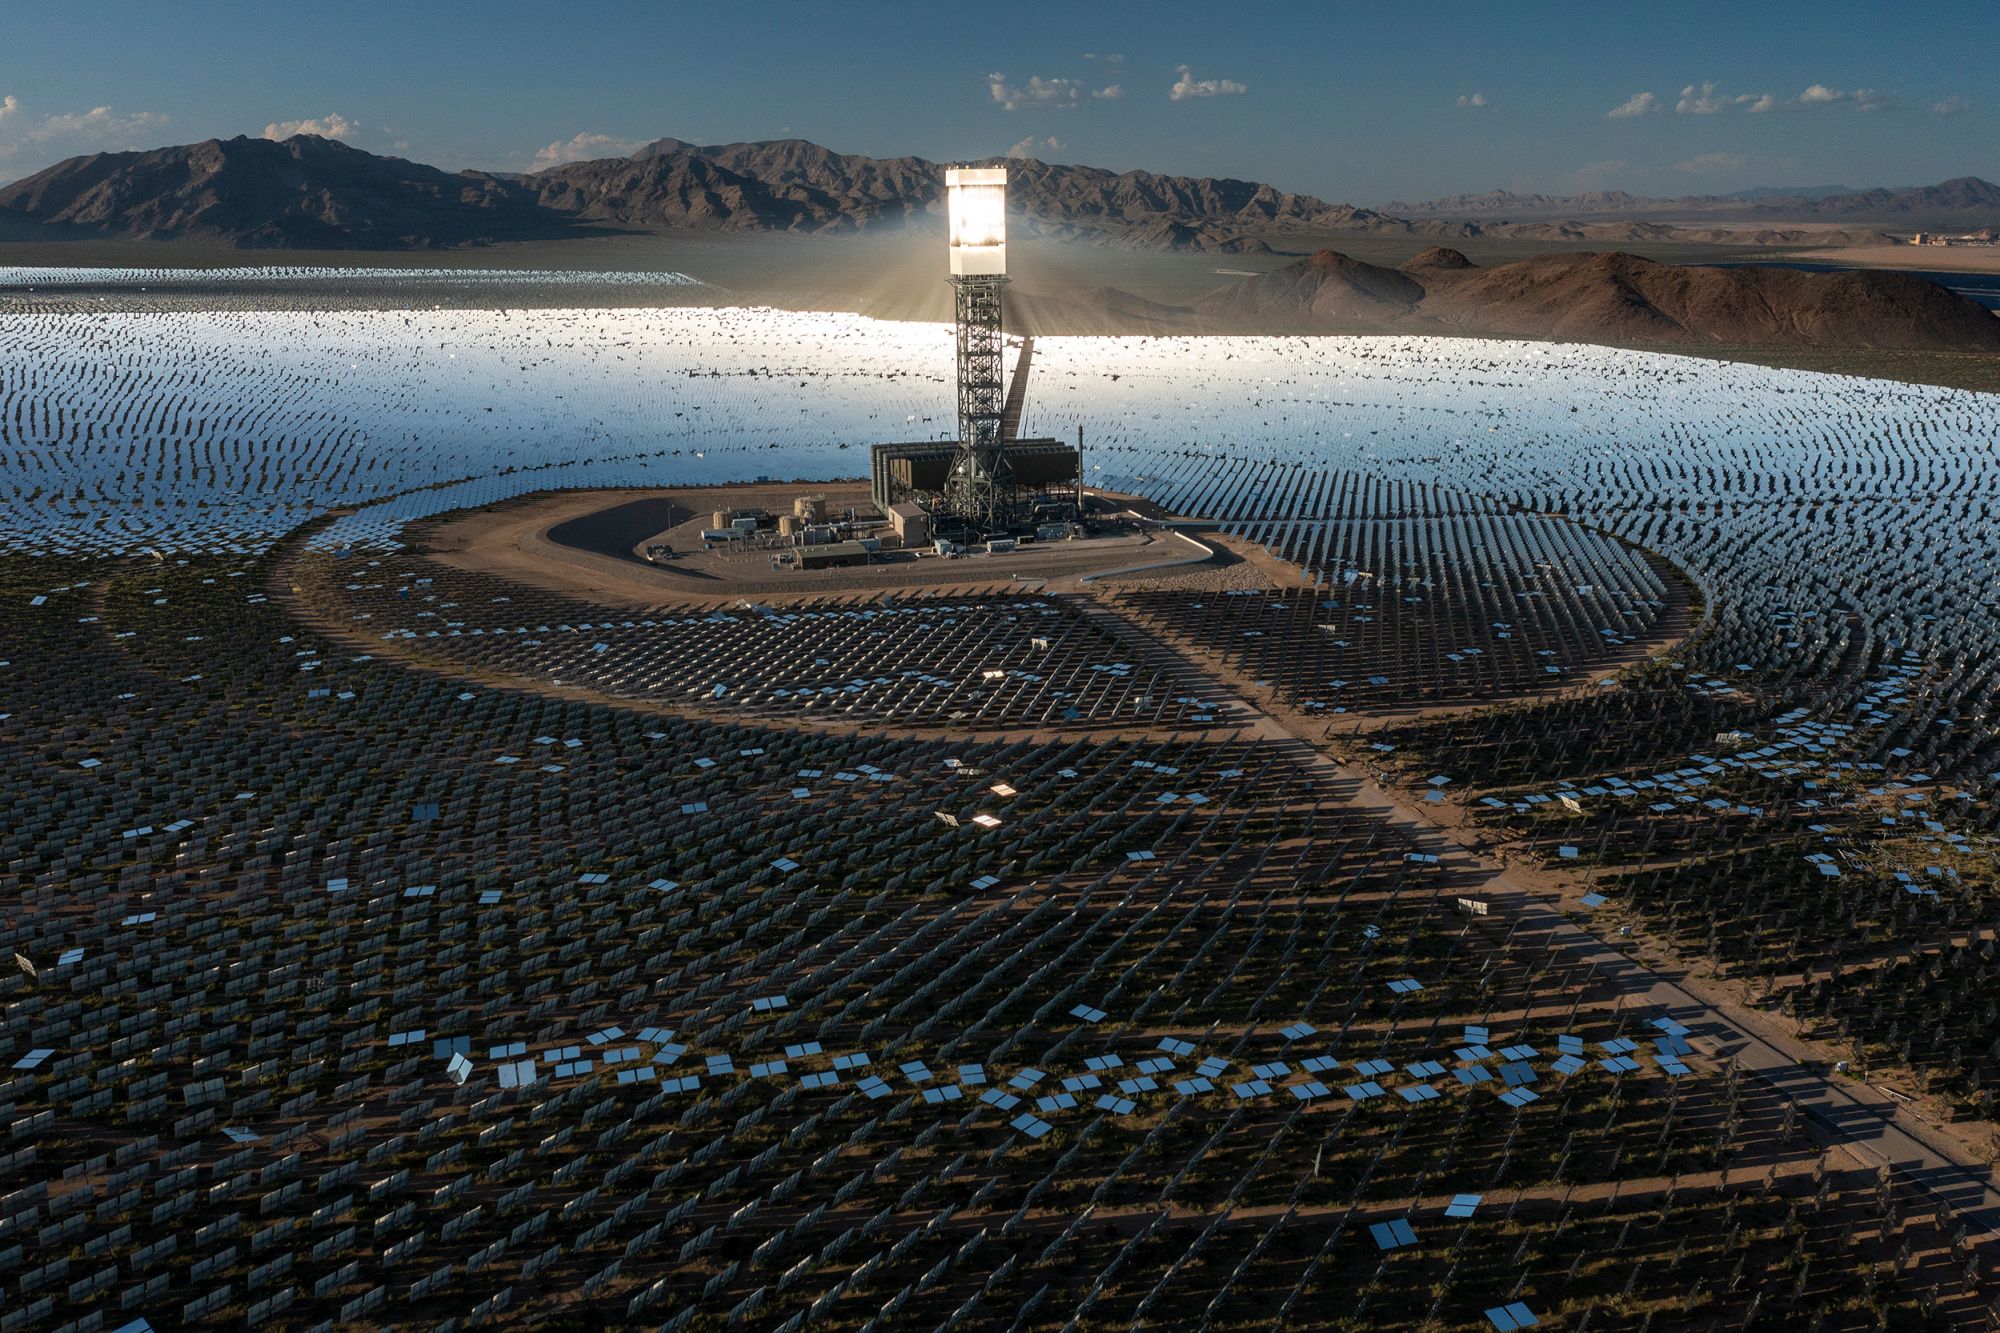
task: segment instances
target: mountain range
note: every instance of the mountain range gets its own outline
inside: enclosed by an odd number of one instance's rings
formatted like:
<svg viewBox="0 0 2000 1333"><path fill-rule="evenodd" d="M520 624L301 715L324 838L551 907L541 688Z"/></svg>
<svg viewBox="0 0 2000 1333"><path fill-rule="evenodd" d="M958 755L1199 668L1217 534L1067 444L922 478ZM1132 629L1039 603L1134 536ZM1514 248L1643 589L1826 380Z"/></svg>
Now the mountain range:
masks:
<svg viewBox="0 0 2000 1333"><path fill-rule="evenodd" d="M317 136L299 136L279 142L242 137L139 152L103 153L71 158L0 189L0 234L16 239L86 235L151 239L196 239L245 248L330 249L440 249L459 245L544 237L560 229L516 184L482 173L453 173L395 158L378 156Z"/></svg>
<svg viewBox="0 0 2000 1333"><path fill-rule="evenodd" d="M279 141L240 137L140 152L101 153L73 158L0 188L0 240L77 237L196 241L242 248L323 249L437 249L510 241L673 229L832 232L939 225L942 167L920 158L845 155L801 139L704 145L663 137L627 156L566 164L531 174L448 172L307 134ZM1025 233L1085 244L1226 254L1266 252L1290 239L1363 234L1446 241L1488 238L1601 243L1667 242L1741 245L1886 244L1890 239L1868 228L1808 231L1779 225L1676 227L1644 221L1488 221L1429 214L1405 217L1279 190L1261 182L1103 169L1018 158L987 160L1010 168L1010 206Z"/></svg>
<svg viewBox="0 0 2000 1333"><path fill-rule="evenodd" d="M368 153L319 136L299 135L279 142L245 137L139 152L104 153L72 158L0 189L0 236L85 234L140 239L193 239L245 248L436 248L619 230L684 229L834 232L939 224L943 168L917 157L882 159L836 153L801 139L699 146L660 139L625 157L567 164L529 175L444 170ZM1101 170L1011 160L1010 203L1032 232L1102 244L1232 252L1265 248L1249 229L1412 230L1411 224L1252 182ZM1426 222L1414 229L1455 232L1460 224Z"/></svg>
<svg viewBox="0 0 2000 1333"><path fill-rule="evenodd" d="M1793 190L1759 187L1731 194L1670 197L1637 196L1621 191L1600 191L1574 195L1519 194L1503 190L1480 194L1463 194L1415 203L1391 202L1384 211L1404 216L1459 219L1598 218L1683 218L1695 214L1742 220L1781 218L1788 220L1827 219L1892 223L1959 221L1978 225L2000 218L2000 186L1974 176L1964 176L1930 186L1858 190L1837 186Z"/></svg>

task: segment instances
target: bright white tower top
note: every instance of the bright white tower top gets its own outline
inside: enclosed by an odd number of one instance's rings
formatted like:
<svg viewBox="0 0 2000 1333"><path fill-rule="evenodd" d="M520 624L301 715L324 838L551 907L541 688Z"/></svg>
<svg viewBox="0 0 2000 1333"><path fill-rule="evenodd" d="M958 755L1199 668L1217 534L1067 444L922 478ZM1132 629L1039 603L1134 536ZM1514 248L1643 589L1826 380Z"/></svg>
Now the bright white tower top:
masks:
<svg viewBox="0 0 2000 1333"><path fill-rule="evenodd" d="M949 230L950 271L953 276L1004 275L1006 271L1005 238L1005 168L947 168L946 175L947 210Z"/></svg>

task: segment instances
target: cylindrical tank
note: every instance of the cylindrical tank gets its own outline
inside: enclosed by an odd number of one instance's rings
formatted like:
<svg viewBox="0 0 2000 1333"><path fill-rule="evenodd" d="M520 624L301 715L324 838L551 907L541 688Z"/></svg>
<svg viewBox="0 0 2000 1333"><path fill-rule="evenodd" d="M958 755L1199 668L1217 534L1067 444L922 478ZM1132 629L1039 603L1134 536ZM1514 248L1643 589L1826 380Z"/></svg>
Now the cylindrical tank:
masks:
<svg viewBox="0 0 2000 1333"><path fill-rule="evenodd" d="M712 512L712 522L711 527L715 529L722 529L730 527L733 515L728 510L717 510Z"/></svg>
<svg viewBox="0 0 2000 1333"><path fill-rule="evenodd" d="M782 537L791 537L796 534L800 526L799 519L793 515L779 515L777 522L777 532Z"/></svg>

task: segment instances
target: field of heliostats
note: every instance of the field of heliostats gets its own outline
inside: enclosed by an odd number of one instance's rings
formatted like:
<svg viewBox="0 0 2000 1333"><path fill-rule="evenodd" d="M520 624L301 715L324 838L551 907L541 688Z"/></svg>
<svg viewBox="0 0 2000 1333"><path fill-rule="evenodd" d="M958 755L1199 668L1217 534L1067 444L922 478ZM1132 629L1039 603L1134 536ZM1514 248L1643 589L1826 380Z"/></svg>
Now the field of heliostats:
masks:
<svg viewBox="0 0 2000 1333"><path fill-rule="evenodd" d="M953 561L946 587L612 604L429 554L459 514L546 491L825 482L866 475L868 444L954 430L949 328L716 305L674 275L362 273L210 273L0 270L0 1125L0 1330L189 1327L1728 1329L1989 1328L1994 1294L1993 1093L2000 1066L1995 784L2000 782L2000 398L1587 346L1406 338L1037 339L1026 433L1082 439L1088 484L1209 525L1255 558L1048 587ZM593 291L644 282L658 305L601 309Z"/></svg>

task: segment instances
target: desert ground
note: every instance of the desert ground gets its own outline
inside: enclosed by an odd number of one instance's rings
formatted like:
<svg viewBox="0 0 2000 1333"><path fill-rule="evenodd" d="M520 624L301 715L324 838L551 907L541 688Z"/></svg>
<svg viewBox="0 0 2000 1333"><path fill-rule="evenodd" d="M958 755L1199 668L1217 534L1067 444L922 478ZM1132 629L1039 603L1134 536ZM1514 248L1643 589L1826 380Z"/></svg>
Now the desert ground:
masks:
<svg viewBox="0 0 2000 1333"><path fill-rule="evenodd" d="M1804 248L1787 254L1786 258L1802 262L1826 263L1845 267L1910 269L1946 272L2000 273L2000 245L1966 246L1925 246L1880 247Z"/></svg>

